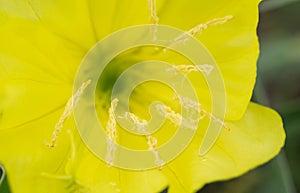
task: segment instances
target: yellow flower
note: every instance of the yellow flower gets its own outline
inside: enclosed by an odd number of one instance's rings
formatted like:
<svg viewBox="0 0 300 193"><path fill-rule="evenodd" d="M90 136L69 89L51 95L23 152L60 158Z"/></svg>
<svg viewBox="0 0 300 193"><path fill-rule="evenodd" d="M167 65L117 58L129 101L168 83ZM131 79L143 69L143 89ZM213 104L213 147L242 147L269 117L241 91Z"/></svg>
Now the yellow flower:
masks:
<svg viewBox="0 0 300 193"><path fill-rule="evenodd" d="M249 103L255 81L258 52L256 29L258 18L258 0L206 1L156 1L126 0L121 1L81 0L54 0L50 1L34 0L22 0L18 1L0 0L0 148L0 161L5 166L12 191L16 193L37 192L106 192L151 193L160 191L168 186L171 193L194 192L208 182L236 177L261 164L266 162L276 155L284 144L285 136L281 120L277 113L270 109L253 103ZM226 106L225 123L209 113L211 100L208 88L203 88L204 78L199 79L196 72L192 72L188 75L201 99L206 117L200 120L196 134L191 143L178 157L156 169L134 171L111 167L93 154L86 146L77 131L74 119L71 115L73 106L68 101L80 100L80 96L87 90L90 82L84 82L81 91L72 95L72 89L77 70L84 57L97 42L113 32L126 27L148 23L170 25L186 31L189 35L197 37L214 57L223 77L227 97ZM181 65L189 60L169 50L164 53L146 47L132 49L116 57L100 78L96 93L96 107L100 122L110 125L107 130L109 140L120 143L128 148L145 149L154 149L168 140L173 134L176 127L171 121L165 123L162 129L152 136L148 133L144 136L136 137L120 128L114 128L114 110L110 96L113 84L125 68L136 62L152 59L162 60L175 65L182 71L190 71ZM160 100L169 105L165 109L171 120L176 120L178 108L171 90L156 83L147 83L138 86L131 98L131 110L136 114L127 114L132 120L141 121L138 117L149 119L146 107L154 100ZM210 120L217 122L225 128L212 148L204 155L199 155L199 147ZM44 145L50 140L50 144L53 148ZM53 140L50 138L55 128ZM148 72L141 72L140 76ZM155 33L155 24L152 29Z"/></svg>

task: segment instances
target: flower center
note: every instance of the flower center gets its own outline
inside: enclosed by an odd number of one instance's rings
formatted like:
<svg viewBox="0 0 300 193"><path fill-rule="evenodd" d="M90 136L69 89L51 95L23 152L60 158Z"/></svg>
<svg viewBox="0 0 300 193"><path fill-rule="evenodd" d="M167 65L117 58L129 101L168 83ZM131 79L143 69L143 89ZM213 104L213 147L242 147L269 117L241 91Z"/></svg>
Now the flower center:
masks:
<svg viewBox="0 0 300 193"><path fill-rule="evenodd" d="M201 92L204 90L210 90L209 85L206 84L206 78L211 76L210 73L216 75L216 67L212 58L202 45L196 49L197 45L189 42L198 34L209 27L225 23L234 17L230 16L214 19L203 24L198 25L186 32L182 33L170 28L166 30L164 27L158 25L159 19L156 12L156 0L149 0L150 20L153 25L144 28L140 27L133 28L134 33L130 35L123 31L112 35L114 37L120 34L124 36L118 39L109 37L90 51L84 62L87 66L93 66L96 73L100 71L100 75L96 80L97 75L92 70L93 68L84 67L87 71L80 70L79 77L81 85L68 102L64 112L55 127L53 134L53 138L49 146L54 147L65 120L70 116L88 85L91 84L92 89L89 91L95 91L94 99L98 119L103 127L100 126L106 135L106 156L105 160L111 167L114 163L115 157L117 149L116 144L129 148L140 150L150 150L155 158L156 165L161 167L164 163L158 151L158 147L162 145L167 141L166 136L174 137L168 133L176 133L176 127L181 127L195 131L198 127L198 122L205 117L217 123L223 127L229 130L221 119L211 113L212 107L210 103L214 100L208 92ZM174 84L182 91L173 90L156 80L150 80L147 82L136 82L133 89L131 84L142 77L150 77L145 74L154 72L149 67L137 68L140 70L132 70L135 65L144 61L152 61L163 61L169 65L168 67L156 68L163 72L161 77L166 76L170 79L174 78ZM174 50L178 50L185 53L190 44L193 51L202 49L202 58L193 54L193 60L183 54L179 54ZM197 82L194 88L197 94L193 96L183 92L186 83L189 82L190 76L193 83ZM164 117L164 121L153 121L152 113L156 111L157 116ZM130 129L125 129L118 124L123 121L130 125ZM152 34L152 43L149 43L147 35L143 37L142 33L148 33ZM98 59L105 64L103 68L95 66ZM163 126L161 131L153 130L153 124L156 126ZM123 74L127 74L127 79L120 81ZM210 134L210 138L216 138L217 133ZM94 144L93 139L87 138L90 144ZM82 124L82 127L92 126L87 121L87 125ZM124 105L124 100L128 100L128 106ZM124 45L130 46L128 50L124 49ZM173 39L165 41L170 35ZM161 103L153 105L157 100ZM156 107L148 110L148 106ZM212 144L206 144L208 149ZM127 90L132 91L128 96ZM194 60L201 61L195 64ZM135 41L141 43L135 45ZM117 89L114 89L117 82ZM118 108L122 109L121 114ZM185 115L180 114L185 111ZM133 35L139 36L139 39ZM83 78L87 76L92 78ZM133 40L129 37L134 37ZM149 31L142 31L145 29ZM116 93L118 97L114 96Z"/></svg>

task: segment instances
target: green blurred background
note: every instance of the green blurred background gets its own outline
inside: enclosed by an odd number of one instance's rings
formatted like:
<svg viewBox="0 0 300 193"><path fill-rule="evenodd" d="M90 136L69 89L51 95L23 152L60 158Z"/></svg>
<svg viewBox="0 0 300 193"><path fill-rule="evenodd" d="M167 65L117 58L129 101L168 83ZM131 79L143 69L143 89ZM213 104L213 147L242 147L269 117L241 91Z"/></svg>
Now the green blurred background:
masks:
<svg viewBox="0 0 300 193"><path fill-rule="evenodd" d="M260 6L260 21L258 31L260 42L261 52L258 64L258 74L257 81L252 100L275 109L282 115L287 135L286 145L280 154L270 162L250 172L239 178L228 181L215 183L207 185L197 193L293 193L300 192L300 1L292 0L264 0Z"/></svg>

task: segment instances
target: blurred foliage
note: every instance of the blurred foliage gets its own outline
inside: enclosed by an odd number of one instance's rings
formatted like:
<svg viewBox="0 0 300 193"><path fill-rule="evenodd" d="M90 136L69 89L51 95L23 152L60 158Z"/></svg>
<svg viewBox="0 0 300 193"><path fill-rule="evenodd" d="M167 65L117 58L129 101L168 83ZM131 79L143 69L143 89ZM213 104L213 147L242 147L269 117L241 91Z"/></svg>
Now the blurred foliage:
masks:
<svg viewBox="0 0 300 193"><path fill-rule="evenodd" d="M264 12L276 9L291 3L297 2L297 0L264 0L261 7L260 6L260 11L263 12Z"/></svg>
<svg viewBox="0 0 300 193"><path fill-rule="evenodd" d="M4 169L1 165L0 163L0 193L10 193L10 192L7 180Z"/></svg>
<svg viewBox="0 0 300 193"><path fill-rule="evenodd" d="M300 191L300 128L300 1L290 0L266 0L261 3L260 12L260 22L258 31L261 47L261 55L259 61L257 83L254 92L253 100L261 104L274 108L282 115L287 135L286 145L283 151L272 161L238 178L223 182L218 182L206 185L199 193L295 193Z"/></svg>

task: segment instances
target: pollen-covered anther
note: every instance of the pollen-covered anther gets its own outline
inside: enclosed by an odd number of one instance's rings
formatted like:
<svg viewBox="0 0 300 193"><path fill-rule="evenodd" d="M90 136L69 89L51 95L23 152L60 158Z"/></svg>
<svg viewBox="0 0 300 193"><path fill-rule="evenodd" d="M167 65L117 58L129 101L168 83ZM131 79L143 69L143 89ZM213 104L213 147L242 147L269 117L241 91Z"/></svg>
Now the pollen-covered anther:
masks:
<svg viewBox="0 0 300 193"><path fill-rule="evenodd" d="M164 164L164 162L159 155L158 151L157 150L157 139L154 137L150 135L147 135L146 137L148 142L147 142L149 146L149 150L153 152L155 159L155 163L158 167L159 165L159 167L161 170Z"/></svg>
<svg viewBox="0 0 300 193"><path fill-rule="evenodd" d="M182 64L180 65L174 65L172 68L181 72L185 74L188 74L192 72L201 72L207 75L208 76L214 68L213 65L207 64L190 65L186 65ZM167 72L171 72L172 71L171 69L167 69ZM176 71L175 72L176 74Z"/></svg>
<svg viewBox="0 0 300 193"><path fill-rule="evenodd" d="M149 150L155 150L157 147L157 139L154 137L150 135L147 135L146 137L148 141L149 142L147 142L149 146Z"/></svg>
<svg viewBox="0 0 300 193"><path fill-rule="evenodd" d="M204 24L200 24L189 30L187 33L192 36L195 36L200 33L204 30L211 26L215 26L217 25L224 24L228 21L232 19L234 17L231 15L227 15L229 16L226 16L222 18L216 18L207 22Z"/></svg>
<svg viewBox="0 0 300 193"><path fill-rule="evenodd" d="M115 110L117 106L119 100L116 98L112 100L111 105L109 109L109 116L108 121L106 126L107 138L107 152L106 159L110 167L111 166L113 165L114 156L116 148L116 141L117 137L116 128L116 121Z"/></svg>
<svg viewBox="0 0 300 193"><path fill-rule="evenodd" d="M140 118L134 114L129 112L127 112L126 111L125 116L127 119L131 119L136 127L137 132L144 134L147 134L147 129L146 131L148 124L149 123L145 120Z"/></svg>
<svg viewBox="0 0 300 193"><path fill-rule="evenodd" d="M200 112L209 117L214 121L220 124L221 126L222 124L222 127L228 131L230 131L230 129L225 123L225 122L220 119L216 117L211 113L207 111L204 109L200 109Z"/></svg>
<svg viewBox="0 0 300 193"><path fill-rule="evenodd" d="M116 142L117 135L116 134L116 121L115 110L117 106L119 100L116 98L111 102L111 106L109 110L109 117L106 127L107 134L109 138L110 138L112 142Z"/></svg>
<svg viewBox="0 0 300 193"><path fill-rule="evenodd" d="M187 97L183 97L179 96L177 97L183 107L184 108L192 110L199 112L200 112L200 110L201 104L195 101L194 101Z"/></svg>
<svg viewBox="0 0 300 193"><path fill-rule="evenodd" d="M56 143L57 143L58 137L63 127L64 122L70 117L77 105L80 99L80 97L83 93L86 88L88 87L91 82L91 80L87 80L87 81L83 83L73 96L69 99L66 105L63 113L59 119L60 120L56 123L55 128L53 132L51 141L48 145L50 148L55 147Z"/></svg>
<svg viewBox="0 0 300 193"><path fill-rule="evenodd" d="M173 123L178 126L179 125L181 124L182 120L182 116L174 111L169 107L164 105L158 105L157 108L158 112L162 115L166 117L166 119L167 119Z"/></svg>
<svg viewBox="0 0 300 193"><path fill-rule="evenodd" d="M214 121L220 124L224 128L228 131L230 131L230 129L225 123L225 122L218 118L214 116L214 115L203 108L202 108L200 103L197 102L190 99L190 98L178 96L179 97L177 97L184 109L185 107L191 114L191 110L194 111L196 111L200 114L199 119L200 120L204 118L206 116L213 120Z"/></svg>
<svg viewBox="0 0 300 193"><path fill-rule="evenodd" d="M228 15L222 18L216 18L207 22L203 24L199 24L186 32L180 35L176 38L174 39L172 44L168 47L176 46L175 45L184 43L183 44L191 38L203 32L203 30L207 29L209 27L218 25L223 24L224 24L233 18L233 16L232 15Z"/></svg>
<svg viewBox="0 0 300 193"><path fill-rule="evenodd" d="M209 64L197 64L199 65L195 65L195 69L196 67L197 71L202 72L207 75L209 75L212 71L214 68L214 66Z"/></svg>
<svg viewBox="0 0 300 193"><path fill-rule="evenodd" d="M146 139L147 139L147 143L150 151L152 151L155 158L155 164L161 168L164 164L164 161L161 159L157 150L157 139L154 137L147 131L148 123L146 120L140 118L134 114L126 111L125 116L127 119L131 119L136 126L137 127L137 131L145 135Z"/></svg>
<svg viewBox="0 0 300 193"><path fill-rule="evenodd" d="M173 123L177 126L181 124L182 118L182 116L174 111L173 112L172 108L164 105L157 105L156 107L159 113L167 119Z"/></svg>
<svg viewBox="0 0 300 193"><path fill-rule="evenodd" d="M150 23L155 25L152 28L152 36L153 36L152 40L154 43L157 39L156 35L158 22L159 22L159 17L157 16L156 1L157 0L148 0L148 5L150 13Z"/></svg>

